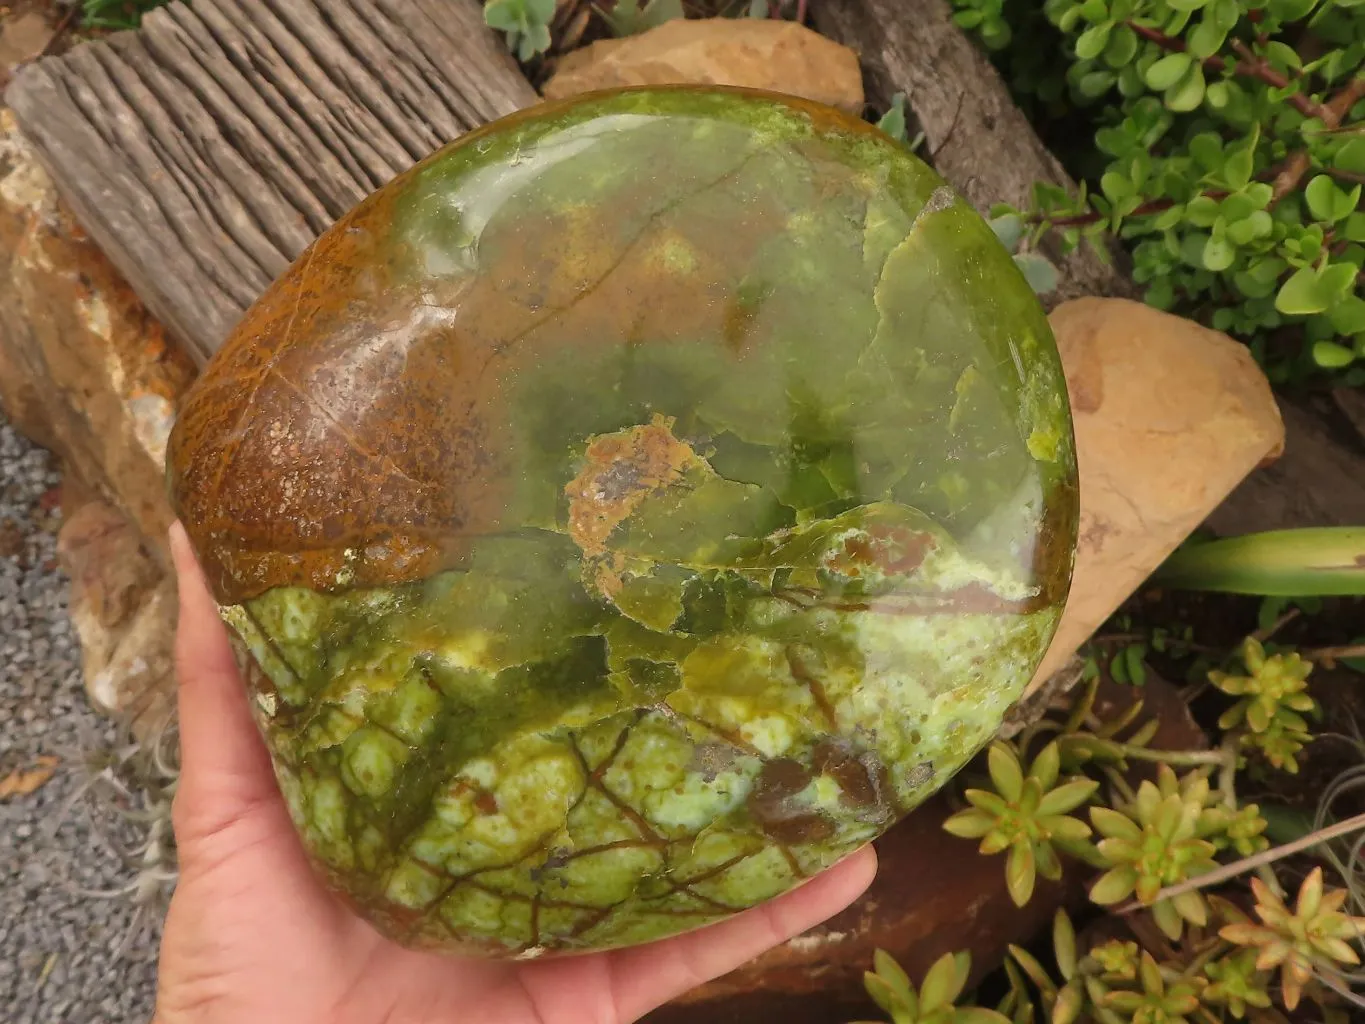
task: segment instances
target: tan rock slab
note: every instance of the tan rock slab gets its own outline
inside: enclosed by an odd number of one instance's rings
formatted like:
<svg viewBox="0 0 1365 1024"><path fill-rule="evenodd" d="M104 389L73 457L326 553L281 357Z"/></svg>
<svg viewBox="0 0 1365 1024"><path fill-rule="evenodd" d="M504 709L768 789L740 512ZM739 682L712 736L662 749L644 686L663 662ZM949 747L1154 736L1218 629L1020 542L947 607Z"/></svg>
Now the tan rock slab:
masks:
<svg viewBox="0 0 1365 1024"><path fill-rule="evenodd" d="M178 398L192 377L194 370L102 253L80 229L17 128L11 112L0 107L0 402L18 428L58 454L67 473L126 512L160 557L171 515L163 487L164 449Z"/></svg>
<svg viewBox="0 0 1365 1024"><path fill-rule="evenodd" d="M635 37L601 40L565 56L543 90L546 99L557 99L600 89L641 85L706 84L749 87L798 96L860 115L865 104L859 61L853 51L793 22L774 20L715 18L671 21Z"/></svg>
<svg viewBox="0 0 1365 1024"><path fill-rule="evenodd" d="M154 735L167 721L174 706L175 684L173 656L177 603L174 581L150 554L136 526L118 509L99 501L87 503L68 518L58 537L58 561L72 580L70 613L80 641L87 694L95 709L128 723L139 739Z"/></svg>
<svg viewBox="0 0 1365 1024"><path fill-rule="evenodd" d="M1040 686L1222 502L1250 472L1283 452L1285 429L1269 384L1245 346L1214 330L1129 300L1088 298L1063 303L1050 316L1066 375L1074 419L1079 468L1081 513L1076 568L1070 597L1059 630L1032 686Z"/></svg>

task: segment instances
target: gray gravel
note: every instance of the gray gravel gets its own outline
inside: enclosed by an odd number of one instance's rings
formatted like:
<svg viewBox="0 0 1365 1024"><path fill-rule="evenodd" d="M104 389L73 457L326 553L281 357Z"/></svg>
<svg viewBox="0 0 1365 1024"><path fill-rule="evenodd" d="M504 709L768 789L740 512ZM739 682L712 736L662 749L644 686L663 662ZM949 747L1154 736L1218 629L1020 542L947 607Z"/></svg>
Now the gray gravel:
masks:
<svg viewBox="0 0 1365 1024"><path fill-rule="evenodd" d="M119 857L111 842L129 838L126 824L104 806L82 798L61 814L81 791L88 753L118 741L113 728L86 703L79 668L79 645L67 617L67 582L55 566L56 517L43 511L41 497L59 482L50 456L21 438L0 415L0 780L16 767L28 767L42 754L60 758L56 775L32 794L0 801L0 1024L146 1024L152 1013L155 982L156 926L145 922L128 899L103 899L75 893L72 889L109 890L126 886L136 875Z"/></svg>

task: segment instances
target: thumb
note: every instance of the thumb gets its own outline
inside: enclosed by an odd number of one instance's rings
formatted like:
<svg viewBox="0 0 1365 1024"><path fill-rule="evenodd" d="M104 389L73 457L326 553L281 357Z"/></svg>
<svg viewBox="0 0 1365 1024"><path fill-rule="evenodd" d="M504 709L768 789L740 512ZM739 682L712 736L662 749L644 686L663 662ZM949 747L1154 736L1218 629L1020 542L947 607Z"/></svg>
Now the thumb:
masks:
<svg viewBox="0 0 1365 1024"><path fill-rule="evenodd" d="M249 709L247 695L224 626L181 523L171 526L169 540L178 583L179 615L175 648L181 752L181 773L174 810L177 839L181 847L222 831L263 803L278 797L267 751Z"/></svg>

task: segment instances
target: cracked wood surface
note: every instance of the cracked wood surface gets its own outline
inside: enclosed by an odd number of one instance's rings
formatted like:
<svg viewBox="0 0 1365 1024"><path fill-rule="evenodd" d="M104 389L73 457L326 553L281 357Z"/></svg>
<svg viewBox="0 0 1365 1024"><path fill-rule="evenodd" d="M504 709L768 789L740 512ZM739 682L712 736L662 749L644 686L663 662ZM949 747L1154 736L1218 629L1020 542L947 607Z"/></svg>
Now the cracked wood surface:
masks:
<svg viewBox="0 0 1365 1024"><path fill-rule="evenodd" d="M475 0L191 0L154 11L138 31L120 33L25 68L6 91L6 101L86 229L152 310L202 365L257 296L339 215L419 159L471 128L536 102L536 94L485 25Z"/></svg>
<svg viewBox="0 0 1365 1024"><path fill-rule="evenodd" d="M886 107L893 94L901 91L925 134L924 152L938 171L984 215L996 202L1029 207L1035 182L1046 181L1076 191L1075 184L1037 136L985 55L952 21L947 0L825 0L811 7L819 31L857 51L862 62L869 100ZM1051 253L1062 275L1058 290L1044 298L1049 307L1068 299L1086 295L1136 296L1131 281L1084 246L1063 258Z"/></svg>

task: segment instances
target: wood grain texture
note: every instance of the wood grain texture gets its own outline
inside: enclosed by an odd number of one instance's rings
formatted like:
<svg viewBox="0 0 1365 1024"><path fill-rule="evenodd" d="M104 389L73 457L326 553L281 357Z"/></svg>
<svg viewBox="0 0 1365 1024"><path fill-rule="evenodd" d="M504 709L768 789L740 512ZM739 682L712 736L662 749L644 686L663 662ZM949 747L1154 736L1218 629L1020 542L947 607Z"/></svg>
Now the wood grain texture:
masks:
<svg viewBox="0 0 1365 1024"><path fill-rule="evenodd" d="M860 53L869 100L885 106L895 92L902 92L921 127L935 168L983 214L995 203L1030 206L1034 183L1040 180L1062 185L1074 193L1075 185L1014 104L1005 85L983 53L952 21L947 0L823 0L811 7L818 29ZM1046 297L1049 306L1083 295L1135 296L1133 284L1121 273L1084 247L1056 260L1062 275L1058 290Z"/></svg>
<svg viewBox="0 0 1365 1024"><path fill-rule="evenodd" d="M30 65L9 85L6 101L82 223L150 308L202 366L254 299L338 216L400 172L462 132L538 101L498 39L485 26L476 0L194 0L165 6L146 17L142 27Z"/></svg>

